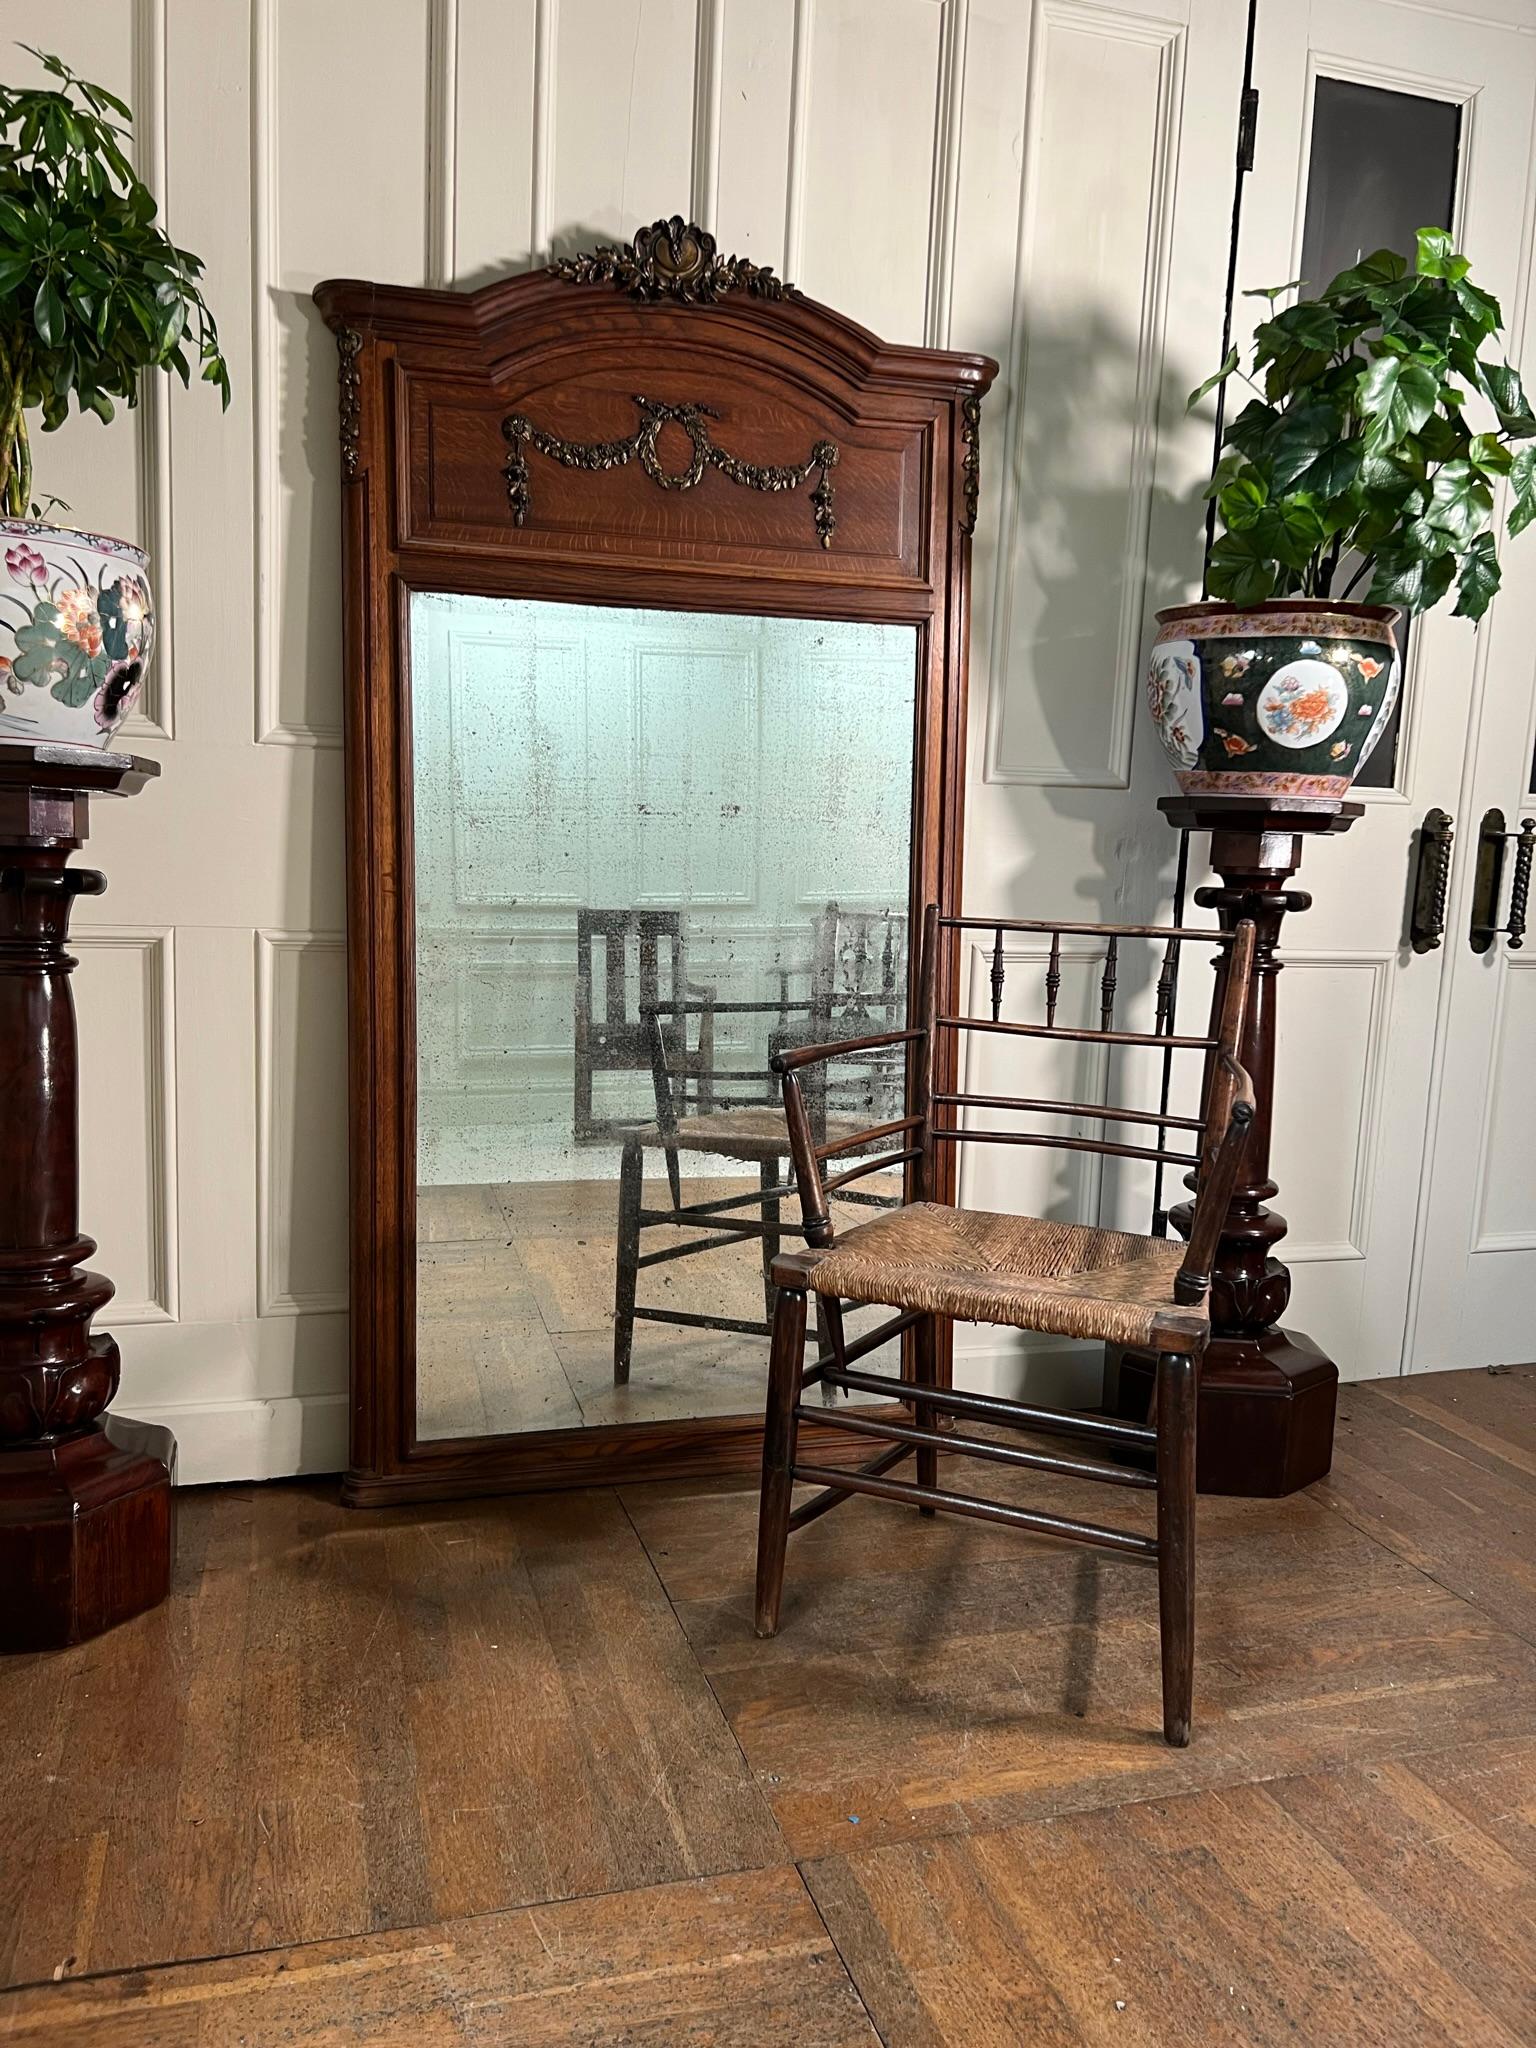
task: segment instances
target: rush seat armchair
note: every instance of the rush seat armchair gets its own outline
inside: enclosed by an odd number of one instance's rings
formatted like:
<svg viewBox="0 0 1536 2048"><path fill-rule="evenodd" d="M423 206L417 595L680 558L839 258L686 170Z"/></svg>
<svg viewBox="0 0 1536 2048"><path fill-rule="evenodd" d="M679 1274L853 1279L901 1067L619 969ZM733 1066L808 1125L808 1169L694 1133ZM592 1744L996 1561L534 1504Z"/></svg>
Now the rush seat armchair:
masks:
<svg viewBox="0 0 1536 2048"><path fill-rule="evenodd" d="M776 1301L766 1418L756 1591L757 1633L778 1630L788 1534L857 1493L1009 1525L1157 1561L1165 1739L1175 1746L1189 1742L1193 1691L1196 1395L1213 1258L1254 1109L1252 1084L1235 1056L1253 960L1254 925L1242 921L1232 932L940 916L931 906L925 917L912 1028L777 1053L790 1152L802 1201L806 1248L773 1259ZM1187 1167L1196 1190L1189 1244L1040 1217L963 1209L933 1200L940 1149L970 1143L1052 1148ZM1141 1348L1157 1355L1153 1420L1141 1425L1035 1406L939 1384L936 1332L941 1319L958 1319ZM1203 1058L1199 1114L967 1091L944 1082L958 1067L956 1039L970 1032L1010 1041L1077 1041L1102 1047L1107 1074L1116 1047ZM939 1451L948 1456L1156 1491L1155 1537L940 1487ZM818 1143L801 1076L833 1060L906 1047L908 1115ZM1211 1034L1181 1037L1170 1029L1180 948L1214 947L1219 973ZM1005 934L1048 938L1044 1022L1004 1021ZM847 1230L834 1231L827 1198L856 1178L902 1164L911 1199ZM1113 1013L1128 946L1139 941L1161 946L1152 1031L1116 1030ZM1097 1025L1058 1021L1064 936L1103 947ZM958 982L948 950L967 932L990 935L990 1016L950 1012L944 992ZM884 1447L864 1466L846 1469L803 1460L796 1445L800 1420L812 1416ZM961 1121L978 1113L1138 1131L1151 1142ZM907 1410L802 1406L805 1391L816 1385L889 1397ZM857 1359L906 1331L910 1378L857 1371ZM855 1342L844 1341L842 1311L849 1302L885 1304L899 1313ZM1057 1456L1027 1438L1073 1436L1101 1456ZM806 1364L807 1295L814 1296L824 1343ZM1130 1449L1142 1462L1108 1463L1102 1453ZM915 1481L891 1476L905 1458L915 1457ZM796 1507L796 1481L822 1488ZM961 1425L980 1424L1002 1433L980 1437Z"/></svg>

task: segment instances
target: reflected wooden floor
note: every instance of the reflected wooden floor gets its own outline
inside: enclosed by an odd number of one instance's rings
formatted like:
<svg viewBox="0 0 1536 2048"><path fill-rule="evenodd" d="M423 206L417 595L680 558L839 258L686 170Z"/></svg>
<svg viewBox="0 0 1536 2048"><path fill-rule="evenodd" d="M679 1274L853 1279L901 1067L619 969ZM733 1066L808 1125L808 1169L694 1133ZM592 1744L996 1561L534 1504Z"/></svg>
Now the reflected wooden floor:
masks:
<svg viewBox="0 0 1536 2048"><path fill-rule="evenodd" d="M758 1644L747 1627L753 1506L749 1491L676 1485L348 1514L320 1484L213 1490L183 1496L177 1591L166 1607L78 1650L0 1664L7 1786L0 1817L1 2041L50 2048L496 2044L831 2044L1280 2048L1513 2048L1536 2041L1536 1368L1345 1388L1332 1478L1288 1502L1203 1501L1196 1741L1173 1753L1158 1740L1153 1583L1138 1565L859 1500L796 1539L781 1637Z"/></svg>
<svg viewBox="0 0 1536 2048"><path fill-rule="evenodd" d="M761 1412L766 1388L767 1338L638 1322L630 1380L624 1387L613 1383L613 1326L618 1189L613 1179L425 1188L418 1193L418 1430L425 1439ZM749 1239L642 1271L639 1300L650 1306L750 1320L765 1316L760 1243ZM685 1201L702 1203L756 1190L756 1176L686 1180ZM646 1252L700 1238L700 1232L660 1226L645 1231ZM645 1206L669 1206L665 1178L644 1183ZM879 1311L856 1311L848 1317L851 1332L879 1319ZM798 1216L797 1203L785 1199L785 1220ZM846 1210L849 1221L870 1213Z"/></svg>

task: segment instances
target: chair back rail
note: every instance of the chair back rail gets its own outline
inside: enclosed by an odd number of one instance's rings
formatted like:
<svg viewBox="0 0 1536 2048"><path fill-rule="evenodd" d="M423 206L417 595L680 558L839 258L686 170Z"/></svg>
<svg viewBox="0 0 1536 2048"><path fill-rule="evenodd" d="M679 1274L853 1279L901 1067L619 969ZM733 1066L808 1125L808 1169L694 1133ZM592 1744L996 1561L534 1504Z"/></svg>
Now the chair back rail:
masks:
<svg viewBox="0 0 1536 2048"><path fill-rule="evenodd" d="M1199 1303L1209 1289L1212 1262L1254 1110L1252 1085L1236 1058L1253 966L1255 929L1249 920L1228 931L1186 927L942 916L930 905L924 916L913 1027L823 1045L790 1047L774 1057L811 1247L835 1242L828 1197L861 1175L910 1164L912 1198L928 1199L938 1145L999 1144L1138 1160L1188 1169L1196 1197L1189 1241L1173 1292L1181 1304ZM1117 1046L1202 1056L1199 1114L1027 1095L983 1093L935 1083L958 1060L953 1048L966 1031L1014 1040L1076 1043L1106 1047L1106 1070ZM829 1143L813 1124L800 1074L836 1059L902 1047L908 1051L908 1113ZM1211 949L1221 969L1218 1001L1208 1034L1177 1033L1173 1027L1181 951L1192 944ZM1014 932L1047 938L1043 1024L1002 1017L1009 965L1004 938ZM1103 941L1094 1002L1096 1026L1060 1022L1064 939ZM1116 1028L1115 1011L1129 959L1127 945L1136 941L1156 942L1162 948L1153 983L1154 1024L1151 1030ZM966 1015L941 1006L941 992L959 985L953 950L966 932L986 933L987 1015ZM1052 1130L975 1127L959 1120L969 1110L1092 1120L1107 1128L1099 1137ZM1116 1124L1148 1126L1153 1136L1143 1144L1106 1135ZM822 1164L851 1154L857 1162L828 1179ZM1165 1141L1174 1133L1189 1134L1188 1149ZM905 1139L900 1149L877 1149Z"/></svg>

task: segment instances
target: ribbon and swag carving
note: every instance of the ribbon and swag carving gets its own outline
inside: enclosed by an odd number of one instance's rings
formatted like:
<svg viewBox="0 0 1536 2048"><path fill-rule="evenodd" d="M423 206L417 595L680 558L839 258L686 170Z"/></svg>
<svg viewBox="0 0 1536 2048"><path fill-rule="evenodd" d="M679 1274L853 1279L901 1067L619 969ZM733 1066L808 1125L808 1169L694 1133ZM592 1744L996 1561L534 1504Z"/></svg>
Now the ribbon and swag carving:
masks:
<svg viewBox="0 0 1536 2048"><path fill-rule="evenodd" d="M761 465L750 463L713 444L706 421L720 417L710 406L692 404L671 405L636 395L634 402L642 414L641 426L627 439L585 443L568 441L542 430L521 414L505 417L501 428L510 450L503 469L513 521L521 528L532 505L526 449L529 445L564 467L592 471L624 467L634 458L648 477L662 489L684 491L694 488L711 467L736 484L763 492L794 491L814 475L817 481L810 495L815 528L823 549L831 547L836 524L831 473L839 461L838 447L828 440L815 443L806 462L799 465ZM657 445L662 427L671 422L679 426L691 442L691 461L680 471L663 468Z"/></svg>
<svg viewBox="0 0 1536 2048"><path fill-rule="evenodd" d="M551 265L552 274L568 282L580 284L610 283L633 298L649 301L669 298L686 303L712 303L736 291L767 301L798 295L770 269L738 256L719 257L714 235L676 215L638 230L632 243L600 246L593 251L560 259Z"/></svg>

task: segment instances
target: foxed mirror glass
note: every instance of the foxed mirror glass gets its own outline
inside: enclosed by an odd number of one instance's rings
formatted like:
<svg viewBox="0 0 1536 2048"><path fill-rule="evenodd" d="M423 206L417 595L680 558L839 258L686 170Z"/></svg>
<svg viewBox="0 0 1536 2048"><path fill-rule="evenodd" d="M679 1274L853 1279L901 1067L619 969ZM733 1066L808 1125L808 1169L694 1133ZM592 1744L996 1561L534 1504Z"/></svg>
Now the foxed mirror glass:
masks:
<svg viewBox="0 0 1536 2048"><path fill-rule="evenodd" d="M899 1028L906 1023L918 644L914 625L618 607L416 591L409 619L416 943L416 1437L444 1439L761 1412L768 1363L766 1262L776 1243L800 1244L784 1127L768 1060L787 1046ZM900 1054L842 1062L822 1108L829 1135L904 1114ZM893 1171L865 1177L843 1199L868 1204L900 1197Z"/></svg>

